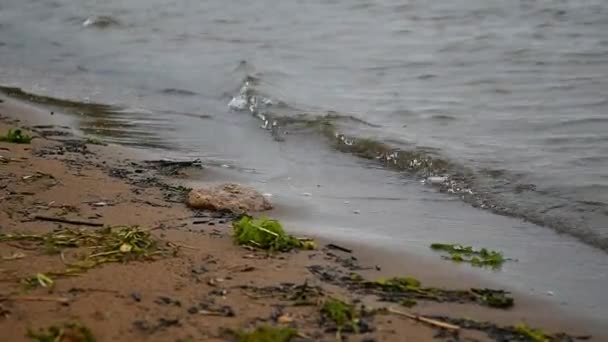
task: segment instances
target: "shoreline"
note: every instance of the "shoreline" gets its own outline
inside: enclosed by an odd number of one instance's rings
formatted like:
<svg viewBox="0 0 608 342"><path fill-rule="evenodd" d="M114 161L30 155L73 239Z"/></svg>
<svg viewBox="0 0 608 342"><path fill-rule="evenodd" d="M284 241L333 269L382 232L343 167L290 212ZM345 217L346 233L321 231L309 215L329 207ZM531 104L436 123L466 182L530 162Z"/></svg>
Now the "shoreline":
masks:
<svg viewBox="0 0 608 342"><path fill-rule="evenodd" d="M46 154L39 151L65 147L65 136L55 141L36 137L31 146L0 143L2 157L26 159L21 162L8 162L0 175L5 179L28 176L27 170L36 170L60 182L61 191L56 184L47 189L37 188L38 176L32 184L7 184L28 195L19 196L21 203L7 203L3 199L0 226L3 233L17 227L24 231L48 232L55 224L20 220L29 215L18 211L29 205L52 202L54 197L61 196L66 206L57 208L47 205L46 210L56 214L75 206L78 216L102 214L104 224L138 224L155 228L165 223L157 237L198 249L180 248L178 257L151 262L106 265L77 277L58 280L54 293L70 293L71 288L99 288L106 284L113 285L113 292L89 291L73 296L69 306L56 308L56 304L26 304L14 301L7 310L16 309L20 320L11 315L0 323L0 328L16 341L21 340L28 324L52 323L53 315L68 316L86 314L81 318L101 340L142 339L159 337L175 340L183 333L199 338L222 339L219 328L224 325L236 328L246 328L254 325L261 312L271 317L267 303L258 303L232 287L227 295L213 295L230 304L238 314L234 317L218 317L216 322L211 322L206 332L197 331L196 327L204 317L194 318L186 312L188 305L145 303L135 300L138 307L132 308L133 297L128 288L143 287L150 291L145 297L162 292L177 292L180 298L194 298L217 290L218 286L209 284L209 279L227 279L225 269L204 272L204 276L191 278L192 268L187 276L174 270L187 271L186 263L194 264L197 258L210 256L217 263L231 267L247 265L256 269L251 272L229 272L229 283L261 281L267 283L315 281L329 293L344 298L350 297L347 290L320 282L308 273L307 268L315 264L339 267L339 263L325 251L289 253L268 258L257 253L254 259L244 258L252 253L231 243L229 220L220 218L213 226L205 226L201 235L199 226L186 221L195 215L183 204L163 201L162 189L151 185L134 192L128 178L111 178L106 172L111 169L132 171L142 166L130 160L134 157L117 146L94 146L81 142L76 152L65 151L61 154ZM595 340L601 340L600 327L571 318L543 317L547 311L559 312L559 308L549 306L540 299L515 294L515 309L501 311L470 304L424 302L411 310L424 315L449 315L457 311L458 316L489 320L501 324L513 324L524 322L551 332L563 331L576 335L587 335L591 330ZM411 256L402 262L402 256L361 245L349 244L361 265L380 265L381 271L369 270L360 272L365 278L410 275L434 286L454 287L489 286L488 282L468 277L462 280L457 270L450 271L450 263L438 261L434 263ZM429 326L393 316L373 318L377 330L374 336L384 340L402 340L403 336L422 341L431 339L438 332ZM50 124L29 106L1 97L0 112L4 115L0 127L2 133L15 125ZM143 313L147 315L161 308L178 319L180 325L156 327L151 322L159 317L153 317L140 324L123 320ZM18 273L29 264L28 259L42 260L36 266L57 265L57 256L27 255L23 260L4 261L1 268ZM316 333L313 322L304 322L298 329L303 329L307 335ZM18 252L15 247L0 245L3 257ZM91 201L108 203L107 199L118 199L114 205L95 207L90 205ZM14 284L2 282L2 293L15 291ZM143 175L153 177L159 176L152 170L142 170ZM120 314L106 314L109 304ZM122 332L116 336L107 335L106 329ZM474 332L463 329L464 337L468 333L485 340ZM19 118L23 121L9 123L7 117ZM7 216L7 207L19 219ZM319 339L328 339L331 334L321 333ZM169 279L159 270L172 275L178 280ZM87 304L96 307L95 313L88 310ZM305 313L293 312L305 321ZM319 247L330 242L320 238ZM117 280L116 274L125 277L127 281ZM280 306L286 303L273 297ZM54 126L60 119L52 119ZM47 289L37 289L42 294ZM22 162L30 165L24 168Z"/></svg>

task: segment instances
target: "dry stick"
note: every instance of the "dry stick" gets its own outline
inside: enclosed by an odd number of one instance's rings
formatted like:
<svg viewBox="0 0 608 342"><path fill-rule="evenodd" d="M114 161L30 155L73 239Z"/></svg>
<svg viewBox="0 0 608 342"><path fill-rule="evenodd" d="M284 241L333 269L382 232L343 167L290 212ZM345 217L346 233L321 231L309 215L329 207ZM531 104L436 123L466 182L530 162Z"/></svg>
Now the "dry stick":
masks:
<svg viewBox="0 0 608 342"><path fill-rule="evenodd" d="M50 217L38 215L36 215L35 218L37 220L47 221L54 222L64 223L78 225L82 225L96 227L102 227L105 225L102 223L98 223L83 221L65 219L54 217Z"/></svg>
<svg viewBox="0 0 608 342"><path fill-rule="evenodd" d="M174 242L170 242L170 241L166 243L171 247L178 247L195 250L200 250L200 248L195 247L180 243Z"/></svg>
<svg viewBox="0 0 608 342"><path fill-rule="evenodd" d="M419 321L438 327L446 329L458 331L460 328L459 326L447 323L432 319L422 316L400 311L394 309L389 307L387 310L392 313L409 318L415 320Z"/></svg>
<svg viewBox="0 0 608 342"><path fill-rule="evenodd" d="M63 303L69 303L69 298L63 297L38 296L8 296L6 297L0 297L0 301L14 300L29 301L47 301Z"/></svg>
<svg viewBox="0 0 608 342"><path fill-rule="evenodd" d="M348 253L352 253L352 250L332 243L326 245L328 248L342 251Z"/></svg>
<svg viewBox="0 0 608 342"><path fill-rule="evenodd" d="M279 237L279 234L276 233L262 227L256 226L254 224L254 227L260 230L276 237Z"/></svg>

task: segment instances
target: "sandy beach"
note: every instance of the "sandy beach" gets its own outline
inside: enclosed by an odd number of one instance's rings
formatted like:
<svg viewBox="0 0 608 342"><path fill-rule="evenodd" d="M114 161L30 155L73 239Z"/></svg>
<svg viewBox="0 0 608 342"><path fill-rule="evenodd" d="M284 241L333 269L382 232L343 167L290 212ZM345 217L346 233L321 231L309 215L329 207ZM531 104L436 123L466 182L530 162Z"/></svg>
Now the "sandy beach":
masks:
<svg viewBox="0 0 608 342"><path fill-rule="evenodd" d="M107 227L139 226L167 253L148 259L98 265L74 274L62 275L62 271L88 253L84 248L65 248L50 254L45 245L31 240L0 240L0 329L3 341L28 341L27 332L74 322L86 326L97 341L213 341L238 340L234 332L249 331L261 326L290 327L298 333L292 340L336 341L336 326L322 311L323 304L333 298L355 305L358 314L356 330L342 329L341 337L350 341L493 341L534 341L513 327L523 323L546 332L546 340L567 341L583 336L595 341L605 340L600 327L577 320L537 299L514 295L514 307L506 309L488 307L470 288L498 287L475 279L461 278L448 261L431 264L411 258L407 260L364 246L346 246L346 250L327 245L345 246L341 243L316 237L317 249L272 253L235 245L232 236L233 215L190 210L184 203L185 188L180 187L179 174L193 171L180 168L169 177L162 166L140 160L128 150L118 146L105 146L71 134L69 128L57 126L49 111L0 96L0 135L17 126L35 137L29 145L0 142L0 234L47 234L68 229L95 232ZM372 280L414 276L425 286L465 291L457 296L440 295L437 299L417 297L415 306L408 308L398 302L382 300L387 293L364 286L360 279ZM52 284L40 280L39 274L51 274ZM23 283L32 276L35 284L26 290ZM305 303L298 302L299 296L307 297ZM67 336L61 341L78 341Z"/></svg>

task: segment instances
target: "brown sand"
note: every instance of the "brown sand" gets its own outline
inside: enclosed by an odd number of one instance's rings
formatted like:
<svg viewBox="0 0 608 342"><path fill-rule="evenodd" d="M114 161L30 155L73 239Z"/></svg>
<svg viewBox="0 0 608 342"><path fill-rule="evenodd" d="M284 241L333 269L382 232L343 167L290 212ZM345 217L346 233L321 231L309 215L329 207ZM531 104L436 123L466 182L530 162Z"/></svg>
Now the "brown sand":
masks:
<svg viewBox="0 0 608 342"><path fill-rule="evenodd" d="M469 304L422 302L411 310L392 303L381 303L318 280L306 267L313 265L331 266L349 273L332 255L350 256L346 253L332 250L304 251L272 255L235 246L232 241L230 222L221 218L198 218L182 203L166 199L176 198L156 184L141 182L134 185L133 178L162 177L157 170L126 161L120 147L75 144L41 137L50 129L29 127L36 137L29 146L0 142L0 233L17 232L45 233L59 227L78 226L35 220L36 214L113 225L137 225L150 229L157 238L180 246L177 256L154 261L136 261L125 264L106 264L74 277L57 278L53 289L37 288L25 293L19 280L37 273L64 269L65 265L58 255L48 255L31 244L0 243L0 341L26 341L26 331L72 321L80 322L90 328L98 341L173 341L230 340L224 329L246 329L264 324L281 325L275 321L277 315L291 318L290 325L312 340L335 340L335 333L325 331L317 306L295 306L276 292L262 296L243 289L243 285L262 287L286 283L319 285L327 296L334 296L348 301L361 300L372 307L395 307L404 312L491 320L502 325L511 325L524 321L551 331L565 330L573 334L585 334L585 329L578 323L546 313L556 311L539 308L538 302L516 298L516 308L505 311ZM439 330L426 324L395 315L376 315L370 322L375 330L371 333L347 336L349 340L413 341L433 340ZM372 270L358 272L371 279L382 276L406 274L421 275L433 273L435 269L413 260L398 264L363 246L357 246L355 252L361 265L380 265L384 271ZM0 135L12 127L32 125L32 109L4 98L0 106ZM212 316L192 311L201 303L217 308L228 307L235 313L233 317ZM460 333L461 340L490 340L484 333L464 329ZM25 300L23 296L37 297L66 298L68 303ZM471 282L452 277L449 287ZM65 260L77 260L76 252L65 251ZM437 285L439 278L430 276L432 285ZM131 172L125 177L121 176L120 170ZM20 254L25 256L18 259L9 258ZM36 124L46 121L38 116ZM209 221L203 225L196 221Z"/></svg>

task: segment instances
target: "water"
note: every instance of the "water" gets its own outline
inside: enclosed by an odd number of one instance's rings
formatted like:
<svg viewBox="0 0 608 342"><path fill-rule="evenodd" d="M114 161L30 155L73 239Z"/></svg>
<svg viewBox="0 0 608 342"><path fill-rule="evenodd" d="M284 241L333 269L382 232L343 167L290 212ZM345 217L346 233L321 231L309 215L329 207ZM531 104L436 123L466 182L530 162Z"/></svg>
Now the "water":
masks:
<svg viewBox="0 0 608 342"><path fill-rule="evenodd" d="M97 134L110 141L138 146L163 156L201 158L230 176L275 194L282 218L306 230L416 250L437 239L488 245L525 259L505 272L504 280L526 289L559 287L560 300L579 303L580 311L600 312L595 297L607 282L606 255L538 226L493 215L458 201L464 195L467 202L570 234L592 246L608 250L608 8L604 1L544 0L369 1L211 1L109 0L105 2L5 0L0 2L0 85L21 87L36 94L113 105L98 113L71 107L73 123L88 134ZM445 161L450 166L435 173L465 180L457 185L474 194L444 195L418 181L431 174L387 171L382 163L358 159L335 151L329 138L307 122L326 116L335 130L351 139L370 138L389 147ZM248 79L251 93L274 102L264 109L269 118L277 118L281 127L276 135L259 128L263 123L244 111L231 111L227 105ZM556 286L557 276L537 277L547 268L562 276ZM579 283L585 278L587 296L581 296ZM563 264L572 266L566 278L559 270ZM106 25L95 25L95 17L106 16Z"/></svg>

